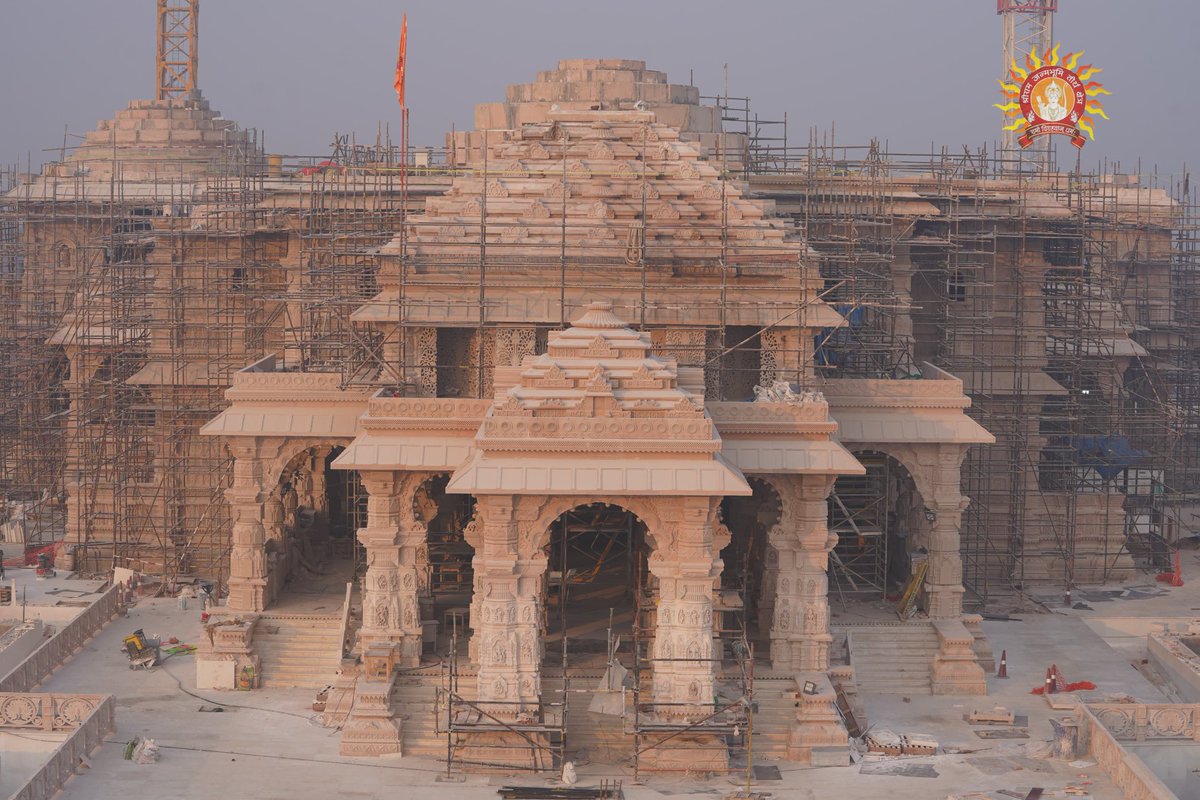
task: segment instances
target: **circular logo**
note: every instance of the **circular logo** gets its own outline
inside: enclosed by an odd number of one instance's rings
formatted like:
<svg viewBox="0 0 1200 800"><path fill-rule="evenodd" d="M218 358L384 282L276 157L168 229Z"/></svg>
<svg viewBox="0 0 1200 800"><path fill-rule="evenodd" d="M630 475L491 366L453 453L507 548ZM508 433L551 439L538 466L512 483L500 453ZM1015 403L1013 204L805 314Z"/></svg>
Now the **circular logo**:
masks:
<svg viewBox="0 0 1200 800"><path fill-rule="evenodd" d="M1047 65L1031 72L1022 83L1019 94L1020 111L1026 123L1025 134L1018 140L1023 147L1035 137L1043 135L1058 134L1070 136L1078 147L1084 142L1077 125L1087 104L1087 93L1083 82L1074 71L1061 65Z"/></svg>

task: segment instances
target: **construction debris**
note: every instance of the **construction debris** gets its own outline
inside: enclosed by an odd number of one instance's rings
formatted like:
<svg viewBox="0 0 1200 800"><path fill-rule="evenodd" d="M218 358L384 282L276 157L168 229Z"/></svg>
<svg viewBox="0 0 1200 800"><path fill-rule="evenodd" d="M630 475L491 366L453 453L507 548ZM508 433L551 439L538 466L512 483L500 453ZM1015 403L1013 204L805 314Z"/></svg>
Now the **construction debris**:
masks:
<svg viewBox="0 0 1200 800"><path fill-rule="evenodd" d="M905 734L902 738L902 753L908 755L932 755L936 753L939 745L938 741L934 738L925 734L913 733L915 734Z"/></svg>
<svg viewBox="0 0 1200 800"><path fill-rule="evenodd" d="M1015 716L1012 711L1002 706L994 706L991 710L983 711L974 711L969 714L967 719L970 723L975 724L1012 725L1015 720Z"/></svg>
<svg viewBox="0 0 1200 800"><path fill-rule="evenodd" d="M878 729L868 732L864 738L864 742L867 746L869 752L895 756L901 755L903 751L903 737L889 729Z"/></svg>
<svg viewBox="0 0 1200 800"><path fill-rule="evenodd" d="M605 780L599 787L548 787L526 786L503 786L496 792L505 800L623 800L624 796L621 782Z"/></svg>
<svg viewBox="0 0 1200 800"><path fill-rule="evenodd" d="M154 740L149 738L145 738L138 742L133 748L131 759L135 764L144 765L155 763L159 760L159 749Z"/></svg>

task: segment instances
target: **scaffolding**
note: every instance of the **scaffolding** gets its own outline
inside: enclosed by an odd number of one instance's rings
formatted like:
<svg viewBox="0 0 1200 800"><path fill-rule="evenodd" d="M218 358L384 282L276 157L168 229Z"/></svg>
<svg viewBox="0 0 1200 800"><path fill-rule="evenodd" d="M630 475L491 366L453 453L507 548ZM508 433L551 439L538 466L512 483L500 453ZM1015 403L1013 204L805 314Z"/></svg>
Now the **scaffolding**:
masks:
<svg viewBox="0 0 1200 800"><path fill-rule="evenodd" d="M8 187L0 214L4 236L4 335L10 338L4 392L11 423L4 425L5 500L33 505L21 511L35 523L29 544L67 543L75 567L88 573L126 565L162 574L168 582L191 573L220 578L227 571L229 519L223 493L231 473L231 456L221 444L195 435L199 427L221 410L232 373L264 353L271 329L266 286L278 277L261 250L271 245L260 219L263 173L257 135L225 124L199 164L182 154L120 159L114 131L110 150L91 141L63 150L63 157ZM207 106L194 99L132 106L125 114L204 114Z"/></svg>
<svg viewBox="0 0 1200 800"><path fill-rule="evenodd" d="M1005 598L1035 584L1059 585L1068 599L1075 585L1128 576L1133 568L1165 570L1181 538L1195 535L1196 477L1192 425L1200 376L1195 364L1196 272L1195 197L1185 176L1129 175L1105 167L1092 174L1039 163L1037 170L1002 148L906 154L889 152L878 140L861 147L836 144L833 132L810 132L807 144L789 143L786 122L763 122L745 98L716 97L723 118L746 135L742 158L751 188L791 216L818 257L827 300L847 322L819 333L814 350L816 370L825 377L916 378L915 364L929 360L961 379L974 407L968 412L997 437L996 445L969 450L962 474L963 493L972 500L962 520L964 579L976 604ZM855 479L841 478L832 495L831 525L872 515L875 498L859 500ZM885 571L883 552L857 572ZM845 509L835 506L842 494L853 497Z"/></svg>
<svg viewBox="0 0 1200 800"><path fill-rule="evenodd" d="M854 147L813 129L801 145L790 141L787 120L759 118L748 100L725 94L714 99L726 132L676 138L653 124L622 132L568 120L524 127L519 136L493 131L455 132L444 149L395 147L382 127L370 145L338 134L325 157L266 157L257 135L228 125L206 156L168 150L158 159L122 159L114 130L95 131L35 176L6 168L0 212L4 409L0 457L7 519L19 518L31 546L68 538L85 570L127 565L220 577L227 568L229 452L195 431L223 408L233 372L271 353L277 370L338 373L343 386L423 396L488 397L496 369L517 366L592 300L605 297L683 368L704 368L707 398L749 400L756 385L782 379L799 386L836 378L914 379L927 359L962 379L976 419L997 436L996 446L971 449L963 468L965 582L978 603L1047 581L1064 587L1128 574L1131 564L1161 570L1180 540L1196 532L1200 483L1196 416L1200 395L1197 203L1186 177L1022 170L1003 149L893 153L881 140ZM886 574L886 546L861 574ZM205 111L202 100L158 101ZM868 507L847 505L843 518L857 520ZM347 509L362 505L348 481ZM518 310L512 297L539 298Z"/></svg>

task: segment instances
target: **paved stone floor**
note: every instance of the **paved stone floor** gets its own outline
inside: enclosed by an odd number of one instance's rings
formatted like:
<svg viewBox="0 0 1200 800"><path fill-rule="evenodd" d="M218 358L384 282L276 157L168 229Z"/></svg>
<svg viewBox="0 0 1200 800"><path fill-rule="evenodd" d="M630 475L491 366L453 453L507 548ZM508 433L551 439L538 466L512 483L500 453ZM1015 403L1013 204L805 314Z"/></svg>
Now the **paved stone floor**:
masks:
<svg viewBox="0 0 1200 800"><path fill-rule="evenodd" d="M141 600L126 619L117 619L41 686L42 691L99 692L117 695L117 732L94 754L92 767L71 780L61 797L70 800L152 796L159 800L202 797L276 799L417 797L433 789L446 799L495 797L497 786L518 781L546 784L530 778L471 777L464 783L438 783L443 767L437 761L406 758L350 759L337 756L337 734L313 724L309 690L265 690L248 693L196 692L194 662L190 656L172 658L150 672L128 670L119 639L133 629L194 642L201 630L195 601L184 611L175 600ZM1089 679L1098 685L1095 695L1128 694L1144 701L1161 702L1164 694L1137 669L1136 628L1162 616L1187 617L1200 605L1200 568L1194 568L1195 583L1147 599L1120 598L1092 604L1093 611L1040 608L1013 621L988 621L983 624L997 654L1007 649L1010 679L990 678L988 698L865 696L871 723L898 731L931 733L944 745L976 751L911 760L907 764L931 764L938 777L911 777L894 774L864 774L863 767L806 769L778 762L783 780L762 782L754 788L788 800L942 798L971 791L1022 790L1038 785L1052 791L1087 779L1096 800L1117 800L1121 795L1095 766L1081 769L1035 757L1039 742L1049 741L1051 709L1029 690L1040 684L1048 661L1055 661L1069 680ZM655 777L638 786L620 768L581 765L581 784L622 778L630 800L678 795L720 797L735 789L734 778L699 781ZM1001 704L1029 717L1031 740L983 740L961 719L970 709ZM141 767L122 759L122 744L135 736L154 737L163 750L160 763ZM212 699L229 705L224 713L199 713ZM1139 621L1108 625L1107 618ZM1154 583L1143 576L1132 584Z"/></svg>

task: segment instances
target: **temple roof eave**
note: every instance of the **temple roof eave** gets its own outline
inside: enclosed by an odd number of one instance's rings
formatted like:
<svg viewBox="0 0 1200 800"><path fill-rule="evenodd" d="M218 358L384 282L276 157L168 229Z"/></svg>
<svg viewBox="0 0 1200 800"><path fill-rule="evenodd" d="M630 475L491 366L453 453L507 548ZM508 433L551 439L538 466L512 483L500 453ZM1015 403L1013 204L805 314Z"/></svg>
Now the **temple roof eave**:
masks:
<svg viewBox="0 0 1200 800"><path fill-rule="evenodd" d="M448 494L499 495L523 494L556 495L596 494L637 496L750 496L752 490L741 473L716 454L709 458L668 457L644 461L631 461L616 453L609 459L593 458L586 461L567 456L491 459L484 453L476 452L470 460L453 474L445 489Z"/></svg>

